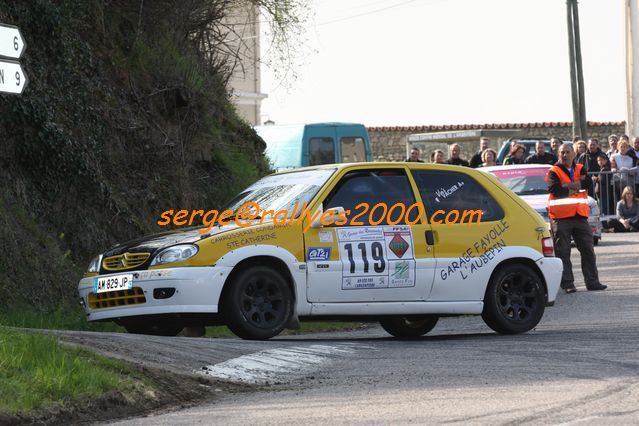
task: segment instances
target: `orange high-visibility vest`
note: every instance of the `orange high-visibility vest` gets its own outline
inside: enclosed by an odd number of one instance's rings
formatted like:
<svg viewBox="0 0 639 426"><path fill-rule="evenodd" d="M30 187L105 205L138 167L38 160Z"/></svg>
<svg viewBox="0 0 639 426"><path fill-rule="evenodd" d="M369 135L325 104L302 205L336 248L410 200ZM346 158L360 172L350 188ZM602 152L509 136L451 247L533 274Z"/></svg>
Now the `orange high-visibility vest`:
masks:
<svg viewBox="0 0 639 426"><path fill-rule="evenodd" d="M555 198L552 193L549 194L548 205L548 212L551 219L557 219L570 218L579 215L587 218L589 215L588 196L586 191L580 191L575 194L569 196L565 198ZM567 183L579 181L581 177L581 173L583 166L582 164L576 164L574 172L574 180L571 180L569 175L565 173L563 169L556 165L550 169L558 176L562 185Z"/></svg>

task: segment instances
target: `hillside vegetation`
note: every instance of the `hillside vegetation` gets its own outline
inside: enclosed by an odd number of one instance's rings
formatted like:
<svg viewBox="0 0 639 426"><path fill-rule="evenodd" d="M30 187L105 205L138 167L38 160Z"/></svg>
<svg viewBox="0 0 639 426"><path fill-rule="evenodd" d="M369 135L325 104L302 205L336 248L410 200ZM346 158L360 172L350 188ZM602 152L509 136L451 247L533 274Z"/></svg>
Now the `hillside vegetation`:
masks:
<svg viewBox="0 0 639 426"><path fill-rule="evenodd" d="M23 97L0 95L0 309L24 307L44 311L76 302L76 284L91 258L114 243L161 230L155 222L161 212L168 209L217 208L238 190L268 171L262 142L248 125L239 118L229 102L225 85L229 70L207 35L219 28L221 16L230 2L213 0L32 0L26 1L0 0L0 22L19 26L28 46L21 62L30 81Z"/></svg>

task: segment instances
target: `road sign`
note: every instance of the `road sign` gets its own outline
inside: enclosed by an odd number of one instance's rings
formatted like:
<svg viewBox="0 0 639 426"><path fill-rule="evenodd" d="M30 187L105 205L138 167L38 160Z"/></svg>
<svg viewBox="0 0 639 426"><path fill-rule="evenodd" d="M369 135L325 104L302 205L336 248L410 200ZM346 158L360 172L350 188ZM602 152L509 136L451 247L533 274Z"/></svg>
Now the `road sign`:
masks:
<svg viewBox="0 0 639 426"><path fill-rule="evenodd" d="M0 92L16 94L21 94L24 90L28 83L27 77L19 63L11 60L0 60Z"/></svg>
<svg viewBox="0 0 639 426"><path fill-rule="evenodd" d="M19 59L22 55L25 49L26 45L22 36L18 28L10 25L0 23L0 56L16 59Z"/></svg>

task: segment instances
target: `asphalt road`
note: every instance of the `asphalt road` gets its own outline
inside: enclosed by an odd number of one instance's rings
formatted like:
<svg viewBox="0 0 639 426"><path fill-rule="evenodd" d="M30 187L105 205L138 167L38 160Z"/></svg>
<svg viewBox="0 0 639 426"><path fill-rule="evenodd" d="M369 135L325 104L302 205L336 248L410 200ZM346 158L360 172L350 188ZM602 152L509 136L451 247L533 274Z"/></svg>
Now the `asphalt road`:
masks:
<svg viewBox="0 0 639 426"><path fill-rule="evenodd" d="M573 255L578 292L570 295L560 294L555 306L547 309L542 321L534 331L518 336L499 336L485 326L479 317L446 318L428 335L417 341L393 340L379 327L349 332L279 338L266 342L248 342L236 339L157 338L123 335L76 334L72 339L100 347L103 351L183 371L190 371L237 382L267 384L253 392L227 395L208 405L161 415L127 420L118 424L136 425L231 424L454 423L639 424L639 279L638 234L607 234L596 249L601 280L610 287L604 292L586 292L579 266L579 258L575 248Z"/></svg>

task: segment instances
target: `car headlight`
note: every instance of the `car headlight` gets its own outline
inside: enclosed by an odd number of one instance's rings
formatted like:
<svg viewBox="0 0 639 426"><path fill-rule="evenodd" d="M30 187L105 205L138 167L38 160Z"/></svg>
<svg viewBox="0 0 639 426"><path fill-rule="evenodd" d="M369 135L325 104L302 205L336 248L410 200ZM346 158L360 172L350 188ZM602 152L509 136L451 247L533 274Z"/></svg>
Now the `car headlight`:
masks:
<svg viewBox="0 0 639 426"><path fill-rule="evenodd" d="M190 244L183 245L178 245L167 248L159 252L154 258L150 266L166 264L174 262L181 261L188 259L194 256L199 251L198 246Z"/></svg>
<svg viewBox="0 0 639 426"><path fill-rule="evenodd" d="M92 273L98 273L99 271L102 258L102 255L98 255L91 261L88 267L87 272Z"/></svg>

